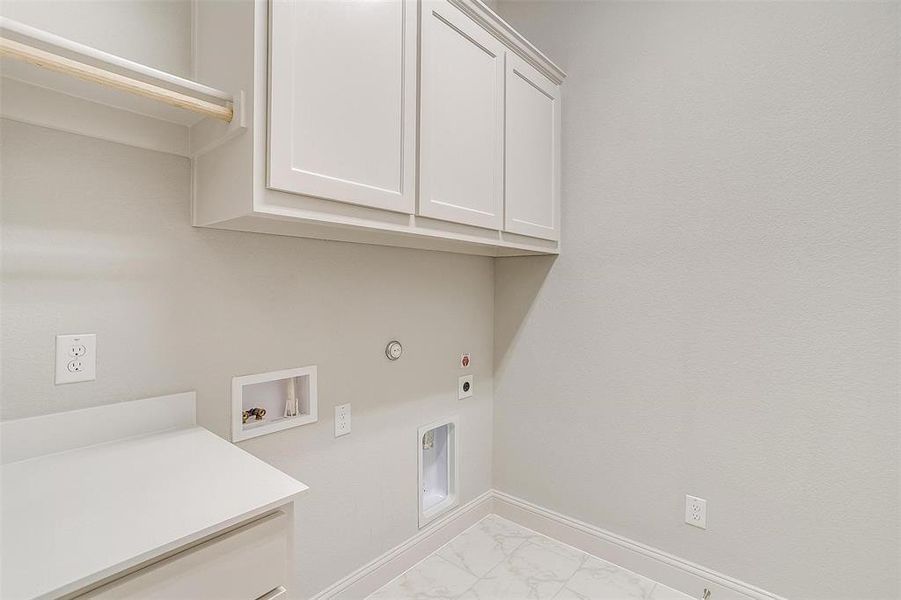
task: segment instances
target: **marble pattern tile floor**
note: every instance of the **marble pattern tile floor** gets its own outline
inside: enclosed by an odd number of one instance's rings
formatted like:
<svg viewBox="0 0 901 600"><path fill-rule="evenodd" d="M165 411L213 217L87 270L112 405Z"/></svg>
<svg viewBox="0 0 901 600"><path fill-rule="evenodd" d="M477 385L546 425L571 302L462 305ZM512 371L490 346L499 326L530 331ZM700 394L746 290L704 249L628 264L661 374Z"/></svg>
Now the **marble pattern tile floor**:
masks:
<svg viewBox="0 0 901 600"><path fill-rule="evenodd" d="M422 561L369 596L368 600L617 600L692 600L689 596L637 574L553 540L495 515L490 515L465 531Z"/></svg>

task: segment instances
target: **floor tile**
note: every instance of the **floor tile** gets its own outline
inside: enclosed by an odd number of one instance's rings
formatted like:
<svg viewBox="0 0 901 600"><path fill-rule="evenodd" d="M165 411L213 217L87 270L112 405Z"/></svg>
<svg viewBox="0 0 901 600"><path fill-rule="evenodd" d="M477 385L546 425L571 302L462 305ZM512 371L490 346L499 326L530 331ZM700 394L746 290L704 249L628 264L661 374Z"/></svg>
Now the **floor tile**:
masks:
<svg viewBox="0 0 901 600"><path fill-rule="evenodd" d="M589 555L572 547L540 534L533 533L533 537L529 538L530 542L545 548L561 555L574 558L581 561Z"/></svg>
<svg viewBox="0 0 901 600"><path fill-rule="evenodd" d="M444 600L458 597L477 580L475 576L454 565L437 555L433 554L391 582L384 586L368 597L368 600Z"/></svg>
<svg viewBox="0 0 901 600"><path fill-rule="evenodd" d="M689 596L639 575L530 530L495 515L490 515L452 540L423 561L370 596L370 600L693 600Z"/></svg>
<svg viewBox="0 0 901 600"><path fill-rule="evenodd" d="M692 597L662 584L657 583L651 593L650 600L693 600Z"/></svg>
<svg viewBox="0 0 901 600"><path fill-rule="evenodd" d="M594 557L589 557L572 577L565 583L565 587L581 597L597 600L649 599L655 585L654 581Z"/></svg>
<svg viewBox="0 0 901 600"><path fill-rule="evenodd" d="M438 551L438 555L459 567L478 577L485 575L527 540L536 534L493 515L484 519L458 536Z"/></svg>
<svg viewBox="0 0 901 600"><path fill-rule="evenodd" d="M581 595L564 586L554 597L553 600L590 600L590 598Z"/></svg>
<svg viewBox="0 0 901 600"><path fill-rule="evenodd" d="M580 566L582 560L573 556L568 556L550 549L545 544L538 544L528 541L520 546L517 550L481 579L471 588L467 596L473 600L536 599L534 600L551 599Z"/></svg>

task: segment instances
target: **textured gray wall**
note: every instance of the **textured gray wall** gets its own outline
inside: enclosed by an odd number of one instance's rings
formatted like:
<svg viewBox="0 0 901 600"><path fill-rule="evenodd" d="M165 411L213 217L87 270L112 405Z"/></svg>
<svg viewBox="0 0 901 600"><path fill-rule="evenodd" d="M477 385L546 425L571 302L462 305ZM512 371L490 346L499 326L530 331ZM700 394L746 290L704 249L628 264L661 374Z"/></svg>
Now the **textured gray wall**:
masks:
<svg viewBox="0 0 901 600"><path fill-rule="evenodd" d="M2 310L0 314L3 420L188 390L197 390L199 423L227 437L231 376L318 364L320 422L242 442L240 446L311 486L297 504L295 586L305 598L417 533L417 428L447 415L460 414L462 502L491 488L493 264L488 258L192 228L190 224L190 164L186 159L11 122L2 121ZM54 335L92 331L98 334L97 382L53 385ZM473 352L477 396L462 403L456 399L459 354ZM333 435L333 406L352 402L354 432L337 440ZM405 356L394 364L384 357L384 344L395 337L405 344Z"/></svg>
<svg viewBox="0 0 901 600"><path fill-rule="evenodd" d="M895 3L514 2L501 4L501 14L569 72L564 90L563 253L559 260L503 259L496 265L495 483L498 488L792 598L899 598L899 243L899 5ZM708 531L682 524L685 493L708 499Z"/></svg>

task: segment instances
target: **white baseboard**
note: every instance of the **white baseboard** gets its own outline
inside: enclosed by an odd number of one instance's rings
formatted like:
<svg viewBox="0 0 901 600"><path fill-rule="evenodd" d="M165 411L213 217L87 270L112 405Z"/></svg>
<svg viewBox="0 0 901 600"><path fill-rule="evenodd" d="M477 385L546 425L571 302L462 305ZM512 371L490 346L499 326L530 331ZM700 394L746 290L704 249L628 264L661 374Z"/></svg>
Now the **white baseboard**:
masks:
<svg viewBox="0 0 901 600"><path fill-rule="evenodd" d="M340 600L360 600L413 566L466 529L492 513L494 492L490 490L434 521L413 536L312 597L311 600L335 599Z"/></svg>
<svg viewBox="0 0 901 600"><path fill-rule="evenodd" d="M493 490L495 514L593 555L683 592L694 598L701 598L705 589L711 590L711 600L786 600L780 596L652 547L569 517L500 491Z"/></svg>
<svg viewBox="0 0 901 600"><path fill-rule="evenodd" d="M315 595L311 600L360 600L422 560L457 535L489 514L496 514L525 527L683 592L694 598L701 598L705 589L711 590L711 600L785 600L785 598L657 549L569 517L500 491L490 490L435 521L412 537Z"/></svg>

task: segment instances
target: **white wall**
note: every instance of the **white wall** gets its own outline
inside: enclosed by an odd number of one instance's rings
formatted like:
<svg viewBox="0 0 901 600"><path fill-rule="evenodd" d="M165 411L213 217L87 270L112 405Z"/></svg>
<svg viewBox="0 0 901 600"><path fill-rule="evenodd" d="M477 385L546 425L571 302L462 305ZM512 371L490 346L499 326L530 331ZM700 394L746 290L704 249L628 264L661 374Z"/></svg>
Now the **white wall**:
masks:
<svg viewBox="0 0 901 600"><path fill-rule="evenodd" d="M303 597L318 591L417 532L417 427L446 415L460 414L462 502L468 501L491 487L493 264L486 258L191 228L189 216L190 166L188 160L3 120L2 127L2 241L2 419L10 419L192 389L198 391L199 423L227 437L231 376L313 364L319 365L320 422L241 443L242 447L309 485L312 490L298 502L296 584ZM98 333L97 382L61 386L53 385L54 335L69 332ZM473 352L478 394L472 401L456 401L459 353ZM333 435L333 406L351 401L354 432L336 440ZM403 342L406 354L394 364L386 360L383 346L395 337Z"/></svg>
<svg viewBox="0 0 901 600"><path fill-rule="evenodd" d="M3 0L0 4L0 14L52 33L184 77L191 77L191 2L183 0Z"/></svg>
<svg viewBox="0 0 901 600"><path fill-rule="evenodd" d="M564 90L563 253L557 261L506 258L496 263L495 484L500 489L792 598L899 598L899 585L899 38L899 3L515 2L501 4L501 15L569 72ZM705 531L682 524L685 493L708 499L709 528Z"/></svg>

